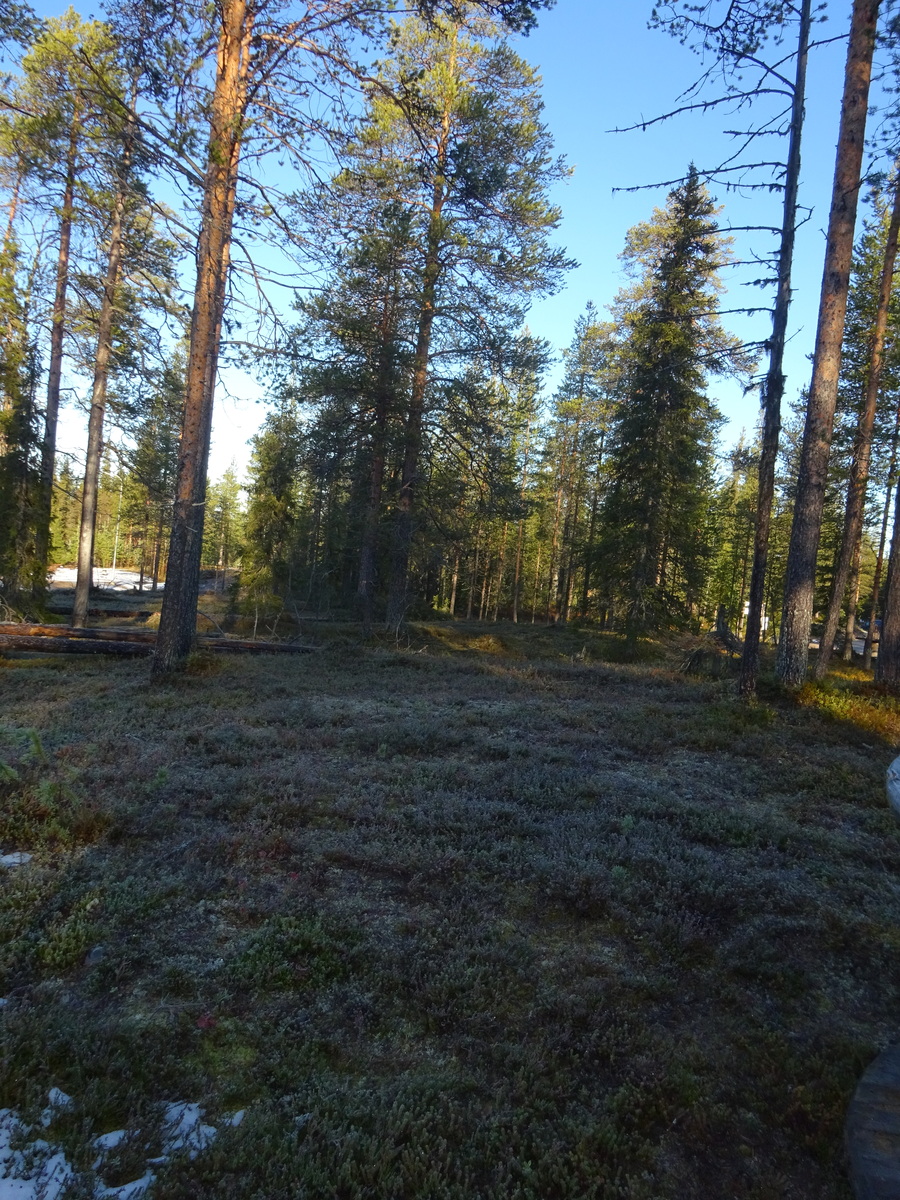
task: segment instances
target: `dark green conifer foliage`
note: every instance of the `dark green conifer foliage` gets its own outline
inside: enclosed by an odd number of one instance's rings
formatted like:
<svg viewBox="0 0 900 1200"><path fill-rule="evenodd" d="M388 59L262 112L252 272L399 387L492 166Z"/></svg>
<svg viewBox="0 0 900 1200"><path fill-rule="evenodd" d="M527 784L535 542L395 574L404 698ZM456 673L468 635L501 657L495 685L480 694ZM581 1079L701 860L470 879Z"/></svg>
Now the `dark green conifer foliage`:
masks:
<svg viewBox="0 0 900 1200"><path fill-rule="evenodd" d="M64 566L74 564L77 553L80 513L80 491L81 481L77 477L70 460L67 455L63 460L55 480L53 514L51 538L55 560Z"/></svg>
<svg viewBox="0 0 900 1200"><path fill-rule="evenodd" d="M709 610L723 607L730 627L740 637L742 633L748 601L748 594L753 553L758 475L759 443L748 449L742 436L730 455L729 474L717 490L714 508L715 557L708 587Z"/></svg>
<svg viewBox="0 0 900 1200"><path fill-rule="evenodd" d="M183 404L185 357L179 350L160 371L148 396L134 436L134 448L129 464L131 478L126 512L138 532L140 587L148 577L154 591L164 567L165 545L171 525Z"/></svg>
<svg viewBox="0 0 900 1200"><path fill-rule="evenodd" d="M254 448L246 523L247 550L244 557L248 588L255 594L290 596L297 563L297 543L300 532L298 523L300 491L299 477L304 446L301 428L295 404L286 396L275 411L268 416L260 432L253 441Z"/></svg>
<svg viewBox="0 0 900 1200"><path fill-rule="evenodd" d="M588 609L594 573L600 501L606 485L608 431L621 376L621 348L616 339L614 324L600 321L591 302L576 322L572 344L562 353L566 371L555 399L555 410L545 446L546 465L554 476L553 517L549 551L548 611L557 622L565 622L574 610L584 616Z"/></svg>
<svg viewBox="0 0 900 1200"><path fill-rule="evenodd" d="M0 440L0 595L15 607L28 595L40 593L44 580L44 564L37 558L36 529L40 496L40 427L36 405L35 388L37 376L35 351L29 340L26 316L16 281L17 249L13 238L8 237L0 253Z"/></svg>
<svg viewBox="0 0 900 1200"><path fill-rule="evenodd" d="M605 566L618 592L619 611L631 636L668 621L681 621L697 612L710 555L711 494L713 483L713 439L722 417L704 389L707 375L729 373L745 365L737 343L719 325L716 272L727 259L727 245L717 231L714 205L692 167L685 184L670 193L666 209L653 223L632 229L624 258L639 264L644 274L637 287L623 297L627 335L624 395L612 428L611 484L604 504Z"/></svg>
<svg viewBox="0 0 900 1200"><path fill-rule="evenodd" d="M241 497L241 486L233 463L218 481L208 485L208 511L204 531L204 543L202 563L224 573L221 578L217 580L217 589L225 590L225 573L240 561L243 545L243 515Z"/></svg>

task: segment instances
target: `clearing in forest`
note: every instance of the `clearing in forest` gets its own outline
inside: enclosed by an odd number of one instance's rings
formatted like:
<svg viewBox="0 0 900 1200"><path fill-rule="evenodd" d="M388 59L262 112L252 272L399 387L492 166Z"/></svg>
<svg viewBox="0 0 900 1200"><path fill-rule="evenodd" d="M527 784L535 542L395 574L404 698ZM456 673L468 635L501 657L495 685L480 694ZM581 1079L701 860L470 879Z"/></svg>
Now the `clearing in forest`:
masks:
<svg viewBox="0 0 900 1200"><path fill-rule="evenodd" d="M146 661L14 657L0 663L0 853L34 856L0 873L0 985L3 1050L0 1107L8 1107L6 1169L36 1179L54 1153L70 1195L209 1200L376 1198L671 1200L848 1198L841 1134L847 1102L866 1063L900 1034L900 833L884 800L883 773L900 739L900 702L850 672L789 698L774 691L750 708L733 700L733 682L685 676L674 650L646 643L642 662L624 663L617 639L587 631L445 623L415 627L406 646L365 644L334 630L314 656L196 661L182 679L150 687ZM36 1136L49 1148L28 1157Z"/></svg>

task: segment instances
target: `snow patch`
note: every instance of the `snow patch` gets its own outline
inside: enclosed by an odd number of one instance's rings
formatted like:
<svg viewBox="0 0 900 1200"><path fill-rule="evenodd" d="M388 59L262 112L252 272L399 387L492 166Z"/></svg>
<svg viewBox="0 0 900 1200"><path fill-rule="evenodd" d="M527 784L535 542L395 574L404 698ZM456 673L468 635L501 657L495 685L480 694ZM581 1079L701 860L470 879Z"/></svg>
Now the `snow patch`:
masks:
<svg viewBox="0 0 900 1200"><path fill-rule="evenodd" d="M202 1109L198 1103L177 1102L168 1105L163 1121L164 1131L164 1152L163 1161L171 1154L184 1149L188 1151L189 1157L193 1159L214 1140L217 1132L216 1128L202 1123Z"/></svg>
<svg viewBox="0 0 900 1200"><path fill-rule="evenodd" d="M30 1130L11 1109L0 1109L0 1200L58 1200L73 1176L73 1171L62 1152L53 1148L45 1141L38 1139L21 1149L13 1149L12 1142L21 1142Z"/></svg>
<svg viewBox="0 0 900 1200"><path fill-rule="evenodd" d="M92 587L121 592L137 592L140 580L140 574L134 571L108 568L94 568L92 578ZM62 587L73 587L77 580L77 572L76 568L58 567L49 576L51 586ZM160 581L157 586L157 592L164 590L164 582ZM145 576L145 590L149 591L149 581Z"/></svg>
<svg viewBox="0 0 900 1200"><path fill-rule="evenodd" d="M36 1135L37 1131L23 1122L12 1109L0 1109L0 1200L61 1200L62 1194L73 1181L75 1173L61 1149ZM163 1120L163 1155L147 1161L148 1167L164 1164L174 1154L181 1152L193 1159L211 1144L218 1132L216 1127L203 1122L203 1110L198 1103L174 1102L166 1105ZM142 1177L122 1185L106 1186L99 1177L94 1185L93 1200L141 1200L155 1180L155 1173L149 1168ZM102 1170L105 1154L116 1149L129 1135L127 1128L109 1132L94 1138L93 1145L100 1154L92 1166L94 1171ZM48 1107L42 1112L41 1125L47 1128L59 1113L73 1107L74 1100L59 1088L52 1088L48 1096ZM223 1118L223 1125L235 1127L244 1119L246 1109Z"/></svg>
<svg viewBox="0 0 900 1200"><path fill-rule="evenodd" d="M124 1129L109 1132L95 1138L93 1144L99 1151L105 1151L113 1149L122 1143L128 1137L128 1131Z"/></svg>
<svg viewBox="0 0 900 1200"><path fill-rule="evenodd" d="M94 1192L95 1200L137 1200L145 1194L155 1180L155 1175L151 1172L147 1172L144 1176L131 1182L115 1187L106 1187L98 1185Z"/></svg>
<svg viewBox="0 0 900 1200"><path fill-rule="evenodd" d="M12 868L25 865L31 861L33 857L32 853L24 852L13 852L0 856L0 867L11 869Z"/></svg>

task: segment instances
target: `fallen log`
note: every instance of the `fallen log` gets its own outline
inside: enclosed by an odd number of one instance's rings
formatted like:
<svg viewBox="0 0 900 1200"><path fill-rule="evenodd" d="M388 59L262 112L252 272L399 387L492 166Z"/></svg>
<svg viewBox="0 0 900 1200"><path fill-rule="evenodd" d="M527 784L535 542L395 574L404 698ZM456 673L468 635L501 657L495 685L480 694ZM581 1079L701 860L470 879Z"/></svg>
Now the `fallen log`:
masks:
<svg viewBox="0 0 900 1200"><path fill-rule="evenodd" d="M709 635L702 644L692 649L682 661L680 669L686 674L708 676L716 678L726 678L734 673L734 661L732 657L723 651L722 646L715 640L713 636Z"/></svg>
<svg viewBox="0 0 900 1200"><path fill-rule="evenodd" d="M156 643L156 631L152 629L74 628L67 625L53 625L0 623L0 635L11 636L42 637L60 639L119 641Z"/></svg>
<svg viewBox="0 0 900 1200"><path fill-rule="evenodd" d="M156 640L156 630L128 630L74 629L65 626L13 625L0 623L0 650L13 649L57 653L91 653L129 656L148 655L153 652ZM317 652L318 647L288 643L259 641L204 635L198 635L194 644L197 650L230 653L257 653L292 654Z"/></svg>
<svg viewBox="0 0 900 1200"><path fill-rule="evenodd" d="M152 615L154 610L134 610L126 607L110 608L100 608L90 607L87 614L91 618L122 617L145 620ZM72 607L60 607L49 604L46 611L52 614L71 618L72 612Z"/></svg>
<svg viewBox="0 0 900 1200"><path fill-rule="evenodd" d="M730 629L728 625L725 607L720 605L717 613L715 629L712 634L725 648L730 654L743 655L744 644Z"/></svg>
<svg viewBox="0 0 900 1200"><path fill-rule="evenodd" d="M138 656L149 656L153 651L153 643L147 642L119 641L72 637L51 637L47 636L0 634L0 652L7 650L21 650L54 653L110 654L133 657Z"/></svg>
<svg viewBox="0 0 900 1200"><path fill-rule="evenodd" d="M266 642L218 637L205 636L201 635L197 637L195 645L197 650L222 652L270 653L279 654L314 653L320 651L320 647L281 642Z"/></svg>

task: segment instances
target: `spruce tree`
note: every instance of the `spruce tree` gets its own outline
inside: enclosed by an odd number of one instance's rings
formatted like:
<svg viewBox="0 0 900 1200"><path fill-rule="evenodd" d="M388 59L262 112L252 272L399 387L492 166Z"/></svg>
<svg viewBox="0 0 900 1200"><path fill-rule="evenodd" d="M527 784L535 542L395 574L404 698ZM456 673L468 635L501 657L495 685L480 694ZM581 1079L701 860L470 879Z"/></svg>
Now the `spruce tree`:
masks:
<svg viewBox="0 0 900 1200"><path fill-rule="evenodd" d="M577 319L572 344L562 353L566 371L555 399L555 410L544 454L555 476L553 526L548 567L551 612L557 622L565 622L574 608L585 614L590 598L600 500L605 489L606 454L610 422L621 374L621 357L613 323L599 321L594 305L589 303L584 314Z"/></svg>
<svg viewBox="0 0 900 1200"><path fill-rule="evenodd" d="M709 532L713 483L713 440L722 418L705 391L707 375L738 372L748 365L736 340L724 332L718 317L718 270L728 259L727 241L718 233L715 206L692 166L685 183L670 193L665 211L630 232L624 258L641 272L637 285L618 299L626 337L623 396L613 421L609 489L603 505L604 563L617 592L619 608L630 637L671 620L679 621L696 613L711 552Z"/></svg>
<svg viewBox="0 0 900 1200"><path fill-rule="evenodd" d="M40 434L36 401L37 364L34 348L29 339L26 310L16 282L17 246L9 235L0 251L0 441L0 595L15 606L30 595L39 594L43 588L46 564L38 554L37 537L38 513L40 505Z"/></svg>
<svg viewBox="0 0 900 1200"><path fill-rule="evenodd" d="M304 441L296 406L290 395L282 395L277 409L268 416L260 432L253 440L253 456L250 469L249 498L246 521L246 546L244 566L250 593L289 597L297 566L298 518L301 470Z"/></svg>

